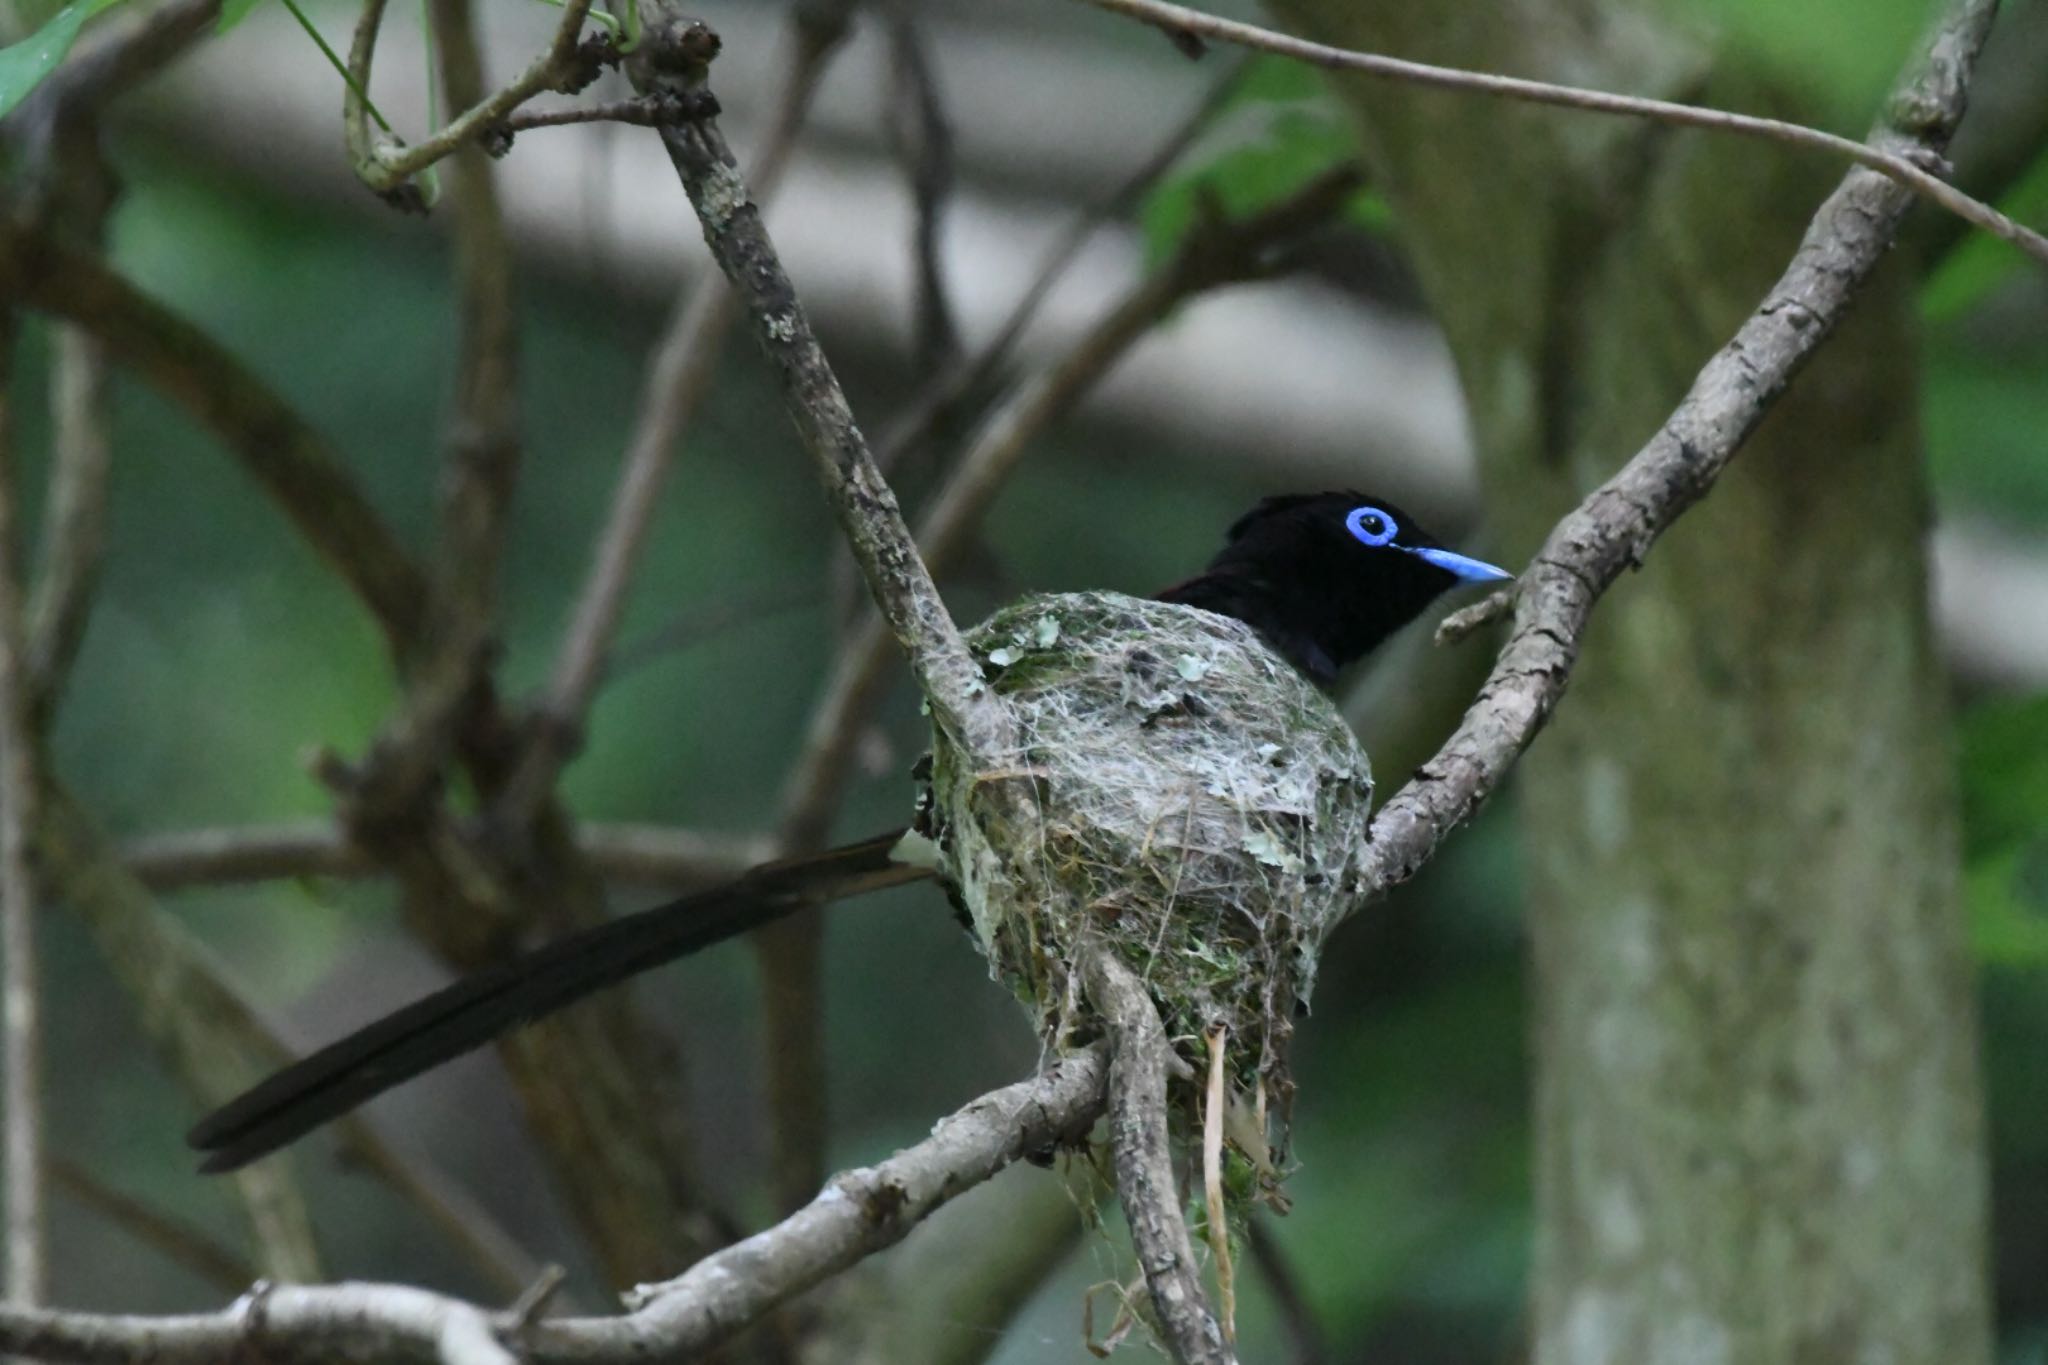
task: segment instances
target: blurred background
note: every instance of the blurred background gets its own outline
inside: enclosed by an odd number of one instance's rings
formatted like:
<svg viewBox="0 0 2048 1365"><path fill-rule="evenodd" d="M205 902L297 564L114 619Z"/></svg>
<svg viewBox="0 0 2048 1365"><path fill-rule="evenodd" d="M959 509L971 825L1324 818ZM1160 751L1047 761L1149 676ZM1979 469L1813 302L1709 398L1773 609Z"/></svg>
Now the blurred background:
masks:
<svg viewBox="0 0 2048 1365"><path fill-rule="evenodd" d="M1336 938L1299 1044L1293 1215L1267 1224L1331 1361L1480 1363L1516 1358L1530 1235L1524 999L1515 802L1499 800L1424 875ZM1479 554L1489 547L1457 379L1389 227L1368 201L1315 239L1289 276L1219 291L1180 306L1073 414L1037 437L947 594L963 621L1020 591L1103 586L1144 593L1198 567L1235 514L1269 491L1357 485L1392 499ZM108 146L124 190L110 230L118 266L256 368L339 446L384 513L416 545L429 537L455 326L443 221L397 215L352 180L340 151L340 80L282 8L271 4L119 108ZM2001 1358L2048 1362L2048 655L2048 278L1989 242L1952 240L1921 290L1921 385L1935 498L1936 614L1956 698L1972 921L1989 1083ZM329 802L302 762L312 746L359 752L395 702L392 678L367 618L204 432L137 383L116 383L111 560L55 743L58 769L93 813L120 836L323 816ZM685 440L567 798L579 816L749 835L768 828L840 632L838 536L762 366L742 337ZM505 577L507 691L543 682L608 499L652 344L681 284L707 265L688 206L650 133L608 125L524 132L498 168L519 257L526 451ZM1191 62L1155 33L1068 4L924 0L915 13L952 144L938 255L953 323L970 348L999 325L1065 226L1171 142L1228 76L1230 53ZM832 1162L865 1163L925 1134L933 1118L1032 1068L1036 1043L930 888L909 888L835 911L826 936ZM887 26L864 14L829 71L770 224L865 424L877 429L914 396L933 365L919 322L917 215ZM195 1114L156 1066L84 932L47 916L52 1138L70 1160L231 1247L243 1233L226 1188L195 1176L179 1135ZM442 971L400 931L384 884L316 880L178 893L169 903L303 1047L437 984ZM1238 90L1144 194L1088 240L1019 348L1023 368L1055 354L1170 250L1203 177L1226 201L1326 157L1342 117L1307 82ZM603 1293L526 1142L494 1057L480 1056L405 1088L375 1111L401 1144L455 1173L537 1259L565 1263L586 1306ZM750 1224L767 1217L753 957L733 944L635 985L684 1046L704 1164ZM1424 625L1359 678L1346 703L1390 791L1441 736L1487 659L1482 641L1437 652ZM492 1293L382 1188L332 1163L316 1138L309 1180L330 1272ZM1824 47L1834 128L1860 130L1923 15L1919 6L1824 4L1800 27L1735 2L1721 15L1766 62ZM59 1191L52 1276L60 1303L141 1312L219 1302L220 1288ZM1130 1271L1113 1232L1080 1235L998 1345L937 1296L874 1311L919 1314L921 1339L1008 1362L1082 1360L1085 1291ZM2036 224L2048 203L2048 124L2039 90L2048 4L2010 5L1975 119L2031 147L2002 204ZM704 3L725 44L717 85L742 155L760 130L784 58L782 5ZM923 722L901 676L870 731L837 835L856 837L903 821ZM428 92L411 12L389 23L374 96L401 129L421 126ZM34 319L23 333L17 437L38 480L49 335ZM1266 1275L1248 1274L1241 1313L1246 1359L1287 1359L1290 1328ZM538 48L555 17L540 5L484 6L495 72ZM339 44L353 8L314 2L307 11ZM910 502L933 482L915 463L902 474Z"/></svg>

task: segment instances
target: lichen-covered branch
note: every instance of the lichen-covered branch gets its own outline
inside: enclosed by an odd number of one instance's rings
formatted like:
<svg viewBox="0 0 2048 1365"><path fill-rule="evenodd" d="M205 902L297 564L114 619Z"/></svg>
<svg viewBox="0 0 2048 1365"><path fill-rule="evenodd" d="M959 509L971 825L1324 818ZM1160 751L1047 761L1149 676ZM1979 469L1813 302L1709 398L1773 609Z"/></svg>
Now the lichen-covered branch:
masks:
<svg viewBox="0 0 2048 1365"><path fill-rule="evenodd" d="M765 229L760 213L718 126L703 78L718 42L707 27L680 14L673 0L649 0L645 38L628 71L641 93L695 97L704 113L692 123L660 133L699 218L712 255L740 296L759 342L782 379L787 405L871 590L930 702L935 721L959 739L964 749L993 763L1009 751L1011 736L1001 708L992 703L905 524L894 495L876 468L854 416Z"/></svg>
<svg viewBox="0 0 2048 1365"><path fill-rule="evenodd" d="M1786 270L1730 341L1709 360L1678 407L1638 453L1556 525L1516 586L1515 623L1477 699L1449 740L1377 813L1369 837L1366 887L1377 894L1409 878L1429 859L1444 836L1473 813L1536 734L1564 692L1594 603L1712 483L1806 362L1845 315L1859 287L1884 257L1913 198L1911 192L1874 171L1857 168L1820 207ZM1964 111L1969 81L1996 11L1995 0L1958 0L1940 21L1924 62L1903 78L1892 96L1890 122L1872 140L1896 156L1939 156Z"/></svg>
<svg viewBox="0 0 2048 1365"><path fill-rule="evenodd" d="M1084 955L1081 966L1088 994L1110 1038L1109 1127L1119 1195L1167 1349L1180 1365L1234 1365L1235 1357L1209 1307L1177 1188L1168 1133L1167 1080L1169 1049L1157 1008L1142 982L1109 949L1100 946Z"/></svg>
<svg viewBox="0 0 2048 1365"><path fill-rule="evenodd" d="M31 682L26 665L25 601L18 569L23 558L16 489L19 474L14 449L16 314L0 304L0 954L4 954L4 974L0 974L0 1064L5 1066L0 1082L0 1189L4 1189L5 1298L19 1304L41 1303L47 1292L47 1229L45 1216L42 991L37 936L37 888L30 861L32 830L40 806L38 738L31 722Z"/></svg>
<svg viewBox="0 0 2048 1365"><path fill-rule="evenodd" d="M678 302L668 328L656 344L616 489L559 652L528 746L498 808L501 822L522 825L538 795L551 789L559 768L580 742L582 727L604 673L626 597L681 437L709 388L738 304L723 276L712 271L694 282ZM822 76L848 28L847 6L842 0L831 6L798 5L792 12L788 69L776 112L755 160L755 189L764 201L772 198ZM679 100L657 100L672 112L686 106Z"/></svg>
<svg viewBox="0 0 2048 1365"><path fill-rule="evenodd" d="M695 1358L806 1289L906 1236L931 1212L1025 1156L1082 1133L1101 1114L1108 1062L1100 1048L1061 1057L1039 1075L981 1097L938 1123L929 1138L876 1165L843 1173L810 1205L776 1226L702 1260L679 1278L635 1291L626 1316L531 1321L523 1311L490 1312L465 1302L405 1286L353 1283L316 1287L260 1287L222 1312L155 1317L0 1308L0 1350L45 1360L166 1365L207 1365L249 1350L272 1362L349 1360L526 1362L530 1365L605 1365Z"/></svg>

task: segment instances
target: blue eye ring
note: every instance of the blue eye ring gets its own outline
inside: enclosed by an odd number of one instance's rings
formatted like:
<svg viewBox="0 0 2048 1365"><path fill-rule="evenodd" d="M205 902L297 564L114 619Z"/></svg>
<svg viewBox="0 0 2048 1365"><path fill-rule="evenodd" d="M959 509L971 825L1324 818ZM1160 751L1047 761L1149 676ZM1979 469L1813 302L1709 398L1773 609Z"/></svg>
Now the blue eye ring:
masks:
<svg viewBox="0 0 2048 1365"><path fill-rule="evenodd" d="M1360 506L1349 513L1345 522L1346 529L1355 539L1368 546L1385 546L1393 541L1399 530L1393 518L1380 508L1369 506Z"/></svg>

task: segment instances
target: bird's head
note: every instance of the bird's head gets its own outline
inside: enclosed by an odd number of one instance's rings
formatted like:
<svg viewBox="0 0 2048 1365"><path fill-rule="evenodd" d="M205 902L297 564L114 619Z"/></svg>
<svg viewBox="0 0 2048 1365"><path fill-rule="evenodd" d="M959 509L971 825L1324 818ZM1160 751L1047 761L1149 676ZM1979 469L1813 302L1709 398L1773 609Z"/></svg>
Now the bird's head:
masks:
<svg viewBox="0 0 2048 1365"><path fill-rule="evenodd" d="M1511 579L1508 571L1446 548L1400 508L1386 500L1352 490L1266 498L1230 527L1225 545L1201 575L1164 592L1161 597L1235 616L1252 625L1296 667L1325 682L1419 615L1436 597L1460 584Z"/></svg>

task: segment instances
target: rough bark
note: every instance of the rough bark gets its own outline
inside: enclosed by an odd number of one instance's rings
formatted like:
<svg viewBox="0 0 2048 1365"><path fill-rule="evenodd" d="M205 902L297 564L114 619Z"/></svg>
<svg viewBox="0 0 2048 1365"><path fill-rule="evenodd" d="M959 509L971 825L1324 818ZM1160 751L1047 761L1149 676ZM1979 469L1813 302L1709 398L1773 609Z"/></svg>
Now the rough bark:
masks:
<svg viewBox="0 0 2048 1365"><path fill-rule="evenodd" d="M1535 970L1537 1238L1532 1353L1539 1362L1964 1362L1987 1359L1984 1168L1973 1020L1956 885L1955 825L1942 680L1928 642L1923 534L1927 517L1914 401L1908 279L1890 270L1701 507L1602 608L1564 707L1525 761L1521 783ZM1693 133L1355 82L1344 87L1418 273L1456 353L1510 559L1659 422L1702 359L1750 310L1835 174L1831 167ZM1769 84L1717 65L1708 47L1619 5L1358 6L1345 0L1275 0L1275 9L1313 38L1415 58L1796 116Z"/></svg>

